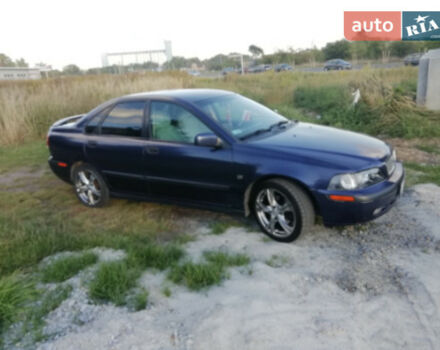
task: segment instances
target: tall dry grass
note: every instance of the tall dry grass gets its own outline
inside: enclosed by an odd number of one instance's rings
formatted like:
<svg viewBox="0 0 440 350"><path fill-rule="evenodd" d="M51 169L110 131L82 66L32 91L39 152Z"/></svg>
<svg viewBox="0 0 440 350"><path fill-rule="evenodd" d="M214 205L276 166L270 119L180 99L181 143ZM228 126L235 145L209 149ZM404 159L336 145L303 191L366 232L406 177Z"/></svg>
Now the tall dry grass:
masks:
<svg viewBox="0 0 440 350"><path fill-rule="evenodd" d="M221 79L193 78L184 73L157 73L74 77L36 81L18 82L4 82L0 84L0 145L15 144L39 137L44 137L48 128L54 121L67 116L86 112L108 99L130 93L175 88L203 87L224 89L238 92L272 107L287 106L294 109L293 96L296 89L302 87L346 86L350 87L364 86L366 92L370 99L382 99L383 92L377 89L378 85L369 82L379 81L388 86L406 81L415 81L417 77L417 69L411 68L385 69L381 70L368 68L358 71L331 72L325 73L321 72L313 73L301 72L275 73L271 72L246 76L232 75Z"/></svg>
<svg viewBox="0 0 440 350"><path fill-rule="evenodd" d="M49 126L55 121L66 116L84 113L90 110L106 100L122 95L136 92L188 87L190 78L185 74L176 73L166 74L132 74L116 76L91 76L20 82L3 82L0 86L0 144L4 145L18 143L38 137L44 137Z"/></svg>

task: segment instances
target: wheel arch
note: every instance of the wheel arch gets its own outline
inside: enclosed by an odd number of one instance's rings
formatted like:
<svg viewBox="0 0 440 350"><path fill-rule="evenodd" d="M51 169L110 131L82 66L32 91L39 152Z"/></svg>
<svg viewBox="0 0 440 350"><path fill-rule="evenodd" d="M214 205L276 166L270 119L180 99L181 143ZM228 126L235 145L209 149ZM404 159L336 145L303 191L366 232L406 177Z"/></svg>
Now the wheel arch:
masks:
<svg viewBox="0 0 440 350"><path fill-rule="evenodd" d="M280 179L286 180L300 187L307 194L311 201L313 205L316 214L320 214L318 203L309 188L302 182L294 178L281 175L272 174L266 175L260 177L248 185L245 191L244 198L244 210L246 218L251 214L251 210L250 201L254 193L256 188L262 183L269 180Z"/></svg>
<svg viewBox="0 0 440 350"><path fill-rule="evenodd" d="M75 168L86 163L82 160L77 160L71 163L73 164L70 167L70 180L73 184L74 183L74 179L73 176Z"/></svg>

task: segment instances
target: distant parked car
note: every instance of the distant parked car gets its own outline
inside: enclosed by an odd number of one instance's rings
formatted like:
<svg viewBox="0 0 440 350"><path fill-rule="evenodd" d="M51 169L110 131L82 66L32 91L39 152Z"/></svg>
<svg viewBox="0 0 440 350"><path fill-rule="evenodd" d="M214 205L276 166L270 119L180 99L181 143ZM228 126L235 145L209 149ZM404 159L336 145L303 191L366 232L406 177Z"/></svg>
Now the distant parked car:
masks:
<svg viewBox="0 0 440 350"><path fill-rule="evenodd" d="M266 71L265 66L263 65L258 65L250 67L249 67L247 71L249 73L260 73Z"/></svg>
<svg viewBox="0 0 440 350"><path fill-rule="evenodd" d="M325 71L332 70L348 70L352 69L352 67L351 63L341 59L333 59L326 62L325 61L324 69Z"/></svg>
<svg viewBox="0 0 440 350"><path fill-rule="evenodd" d="M404 59L404 65L406 66L410 65L415 66L419 65L420 58L422 57L424 53L414 53L407 55Z"/></svg>
<svg viewBox="0 0 440 350"><path fill-rule="evenodd" d="M281 63L274 66L274 71L276 72L289 71L293 71L293 67L290 65L285 63Z"/></svg>
<svg viewBox="0 0 440 350"><path fill-rule="evenodd" d="M200 76L200 72L197 70L189 70L188 73L189 75L196 76Z"/></svg>
<svg viewBox="0 0 440 350"><path fill-rule="evenodd" d="M370 136L318 125L289 120L268 108L240 95L228 91L201 89L186 89L133 94L108 101L86 114L61 119L51 126L47 140L50 152L49 164L54 173L62 179L73 184L77 198L87 207L100 207L108 203L111 196L171 203L242 213L247 216L253 213L262 230L276 241L290 242L313 226L316 214L321 216L324 224L332 226L366 221L379 217L389 210L404 188L404 170L391 146Z"/></svg>

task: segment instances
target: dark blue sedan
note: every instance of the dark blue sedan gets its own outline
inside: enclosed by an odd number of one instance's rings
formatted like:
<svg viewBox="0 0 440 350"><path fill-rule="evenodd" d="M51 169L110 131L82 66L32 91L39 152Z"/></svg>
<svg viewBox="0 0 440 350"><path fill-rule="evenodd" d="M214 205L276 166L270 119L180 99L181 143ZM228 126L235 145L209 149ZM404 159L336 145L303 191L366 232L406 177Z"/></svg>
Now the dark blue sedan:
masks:
<svg viewBox="0 0 440 350"><path fill-rule="evenodd" d="M108 101L86 114L63 119L55 123L50 129L48 137L50 152L49 164L56 175L74 185L76 195L83 204L90 207L104 206L111 196L156 201L237 212L255 216L262 230L273 239L285 242L292 241L313 226L316 214L322 216L324 224L331 226L361 222L373 219L385 213L403 190L404 169L390 146L375 138L343 130L289 120L252 100L231 92L218 90L194 90L188 89L135 94Z"/></svg>

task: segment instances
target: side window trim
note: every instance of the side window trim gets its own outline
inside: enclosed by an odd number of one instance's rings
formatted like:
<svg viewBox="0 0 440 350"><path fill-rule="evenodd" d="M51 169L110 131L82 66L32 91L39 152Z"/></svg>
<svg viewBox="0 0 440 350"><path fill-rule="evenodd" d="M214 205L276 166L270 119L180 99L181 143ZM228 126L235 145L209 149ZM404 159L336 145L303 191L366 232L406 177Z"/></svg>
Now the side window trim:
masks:
<svg viewBox="0 0 440 350"><path fill-rule="evenodd" d="M151 135L150 128L150 115L151 105L151 101L152 100L148 99L144 101L145 103L144 109L143 124L142 137L145 139L149 140Z"/></svg>
<svg viewBox="0 0 440 350"><path fill-rule="evenodd" d="M115 104L112 105L107 107L94 114L86 123L84 126L84 133L88 135L100 135L101 133L101 125L103 121L108 114L113 108ZM87 132L87 130L86 130L89 125L95 118L99 119L98 123L96 124L94 132Z"/></svg>

